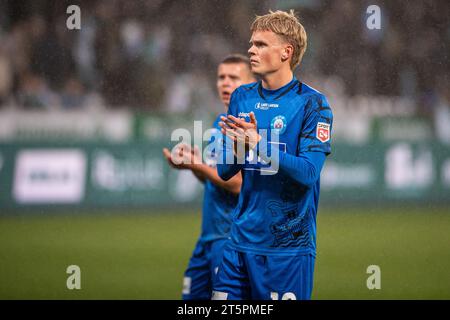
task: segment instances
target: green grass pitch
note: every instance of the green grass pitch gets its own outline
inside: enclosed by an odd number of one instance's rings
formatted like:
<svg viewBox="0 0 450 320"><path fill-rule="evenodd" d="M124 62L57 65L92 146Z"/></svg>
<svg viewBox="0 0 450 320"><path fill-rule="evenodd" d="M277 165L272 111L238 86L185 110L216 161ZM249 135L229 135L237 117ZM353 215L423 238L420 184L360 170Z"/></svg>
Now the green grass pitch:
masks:
<svg viewBox="0 0 450 320"><path fill-rule="evenodd" d="M124 211L120 214L108 214L95 212L82 214L53 213L44 215L37 213L16 215L12 214L0 216L0 299L180 299L183 273L200 230L200 214L194 210L178 213L175 209L165 211L161 209L156 212L141 210ZM365 208L341 209L321 208L318 217L318 249L315 273L313 299L450 299L450 210L445 208ZM81 269L81 290L68 290L66 286L67 275L66 268L70 265L78 265ZM370 275L365 272L369 265L378 265L381 269L381 290L369 290L365 283Z"/></svg>

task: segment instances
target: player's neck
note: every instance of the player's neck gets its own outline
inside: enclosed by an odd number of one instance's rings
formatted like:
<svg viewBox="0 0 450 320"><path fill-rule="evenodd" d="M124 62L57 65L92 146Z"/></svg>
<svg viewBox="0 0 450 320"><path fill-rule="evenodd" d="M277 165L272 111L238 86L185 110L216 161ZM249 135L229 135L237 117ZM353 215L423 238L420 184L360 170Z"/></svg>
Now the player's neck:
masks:
<svg viewBox="0 0 450 320"><path fill-rule="evenodd" d="M284 68L277 71L273 73L267 74L261 77L262 81L262 85L264 89L273 90L279 89L280 88L292 81L293 76L293 72L290 68L288 69Z"/></svg>

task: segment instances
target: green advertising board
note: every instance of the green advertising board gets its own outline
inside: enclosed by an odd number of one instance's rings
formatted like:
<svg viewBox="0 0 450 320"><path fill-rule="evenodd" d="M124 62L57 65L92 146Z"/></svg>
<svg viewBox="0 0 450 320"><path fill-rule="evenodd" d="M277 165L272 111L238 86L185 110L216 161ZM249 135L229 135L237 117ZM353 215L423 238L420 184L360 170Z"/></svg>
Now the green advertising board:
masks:
<svg viewBox="0 0 450 320"><path fill-rule="evenodd" d="M163 144L146 142L134 142L118 144L95 143L85 144L0 144L0 211L7 209L36 208L44 206L89 207L129 207L134 206L150 208L165 206L197 206L201 204L203 187L189 170L175 170L170 168L162 155ZM321 175L321 203L352 204L356 203L379 204L398 202L403 203L450 203L450 147L441 144L425 142L421 143L391 142L359 146L339 143L335 143Z"/></svg>
<svg viewBox="0 0 450 320"><path fill-rule="evenodd" d="M450 166L450 148L437 143L417 143L393 142L360 146L335 144L332 155L328 158L322 173L321 182L321 197L324 202L340 202L345 203L364 202L381 204L394 202L437 203L450 202Z"/></svg>

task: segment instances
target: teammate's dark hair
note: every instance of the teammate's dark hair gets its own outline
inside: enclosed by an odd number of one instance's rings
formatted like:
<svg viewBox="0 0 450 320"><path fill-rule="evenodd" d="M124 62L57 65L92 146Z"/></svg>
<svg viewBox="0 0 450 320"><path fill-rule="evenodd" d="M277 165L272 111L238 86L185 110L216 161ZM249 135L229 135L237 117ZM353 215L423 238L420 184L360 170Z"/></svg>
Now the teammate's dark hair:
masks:
<svg viewBox="0 0 450 320"><path fill-rule="evenodd" d="M250 59L246 56L242 54L231 54L227 56L221 61L221 64L241 63L243 63L247 65L250 70L251 68Z"/></svg>

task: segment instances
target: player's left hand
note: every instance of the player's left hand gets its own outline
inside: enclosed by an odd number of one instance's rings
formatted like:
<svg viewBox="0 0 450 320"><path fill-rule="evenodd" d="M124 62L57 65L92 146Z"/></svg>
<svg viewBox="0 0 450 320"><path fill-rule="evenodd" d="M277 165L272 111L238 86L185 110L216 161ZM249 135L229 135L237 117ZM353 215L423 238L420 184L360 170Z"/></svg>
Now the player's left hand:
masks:
<svg viewBox="0 0 450 320"><path fill-rule="evenodd" d="M202 163L202 159L199 148L196 146L192 147L184 143L180 143L174 147L171 152L166 148L163 149L163 153L166 158L171 166L177 169L193 169L193 166Z"/></svg>
<svg viewBox="0 0 450 320"><path fill-rule="evenodd" d="M183 163L182 156L182 154L179 149L173 149L172 152L170 151L166 148L163 149L163 154L166 159L168 163L172 168L179 169L188 169L187 165Z"/></svg>
<svg viewBox="0 0 450 320"><path fill-rule="evenodd" d="M235 146L240 144L245 146L245 150L250 150L254 149L261 138L257 131L257 121L254 112L250 112L249 116L251 121L247 122L242 118L237 118L231 115L227 117L222 116L221 118L222 122L218 123L220 124L222 133L229 137L235 142Z"/></svg>

